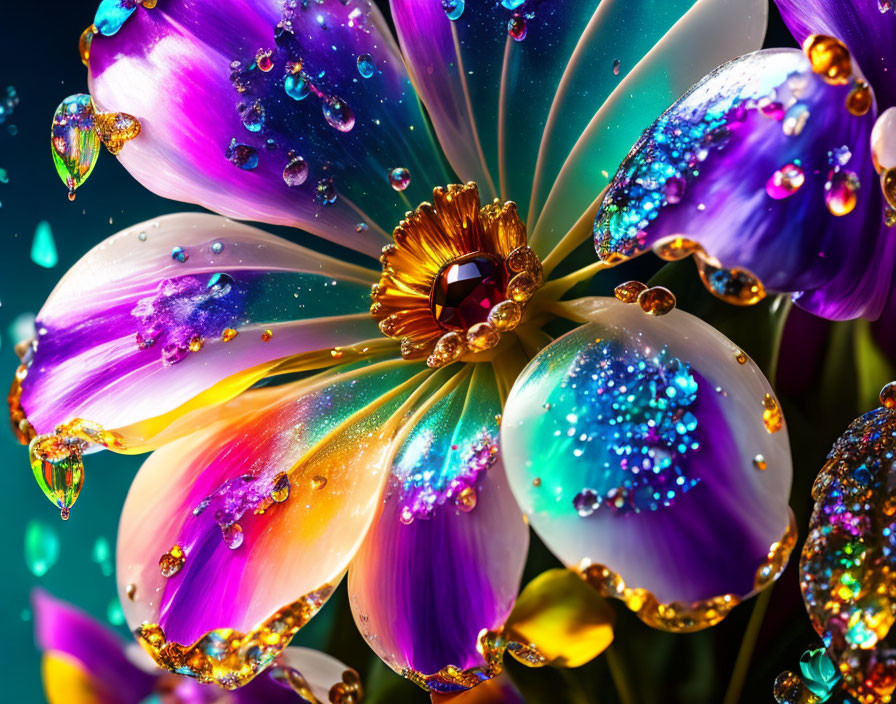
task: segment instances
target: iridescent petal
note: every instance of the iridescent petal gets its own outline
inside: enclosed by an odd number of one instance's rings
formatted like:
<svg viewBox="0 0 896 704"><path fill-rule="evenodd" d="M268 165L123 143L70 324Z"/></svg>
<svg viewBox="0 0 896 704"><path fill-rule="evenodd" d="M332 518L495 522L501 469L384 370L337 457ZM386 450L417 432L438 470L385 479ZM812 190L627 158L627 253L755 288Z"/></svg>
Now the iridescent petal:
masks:
<svg viewBox="0 0 896 704"><path fill-rule="evenodd" d="M608 595L620 597L649 624L672 630L691 630L716 623L741 599L769 583L780 572L795 538L789 528L788 498L792 472L787 435L778 403L760 370L725 337L698 319L675 309L663 316L646 315L639 306L610 299L582 299L568 305L570 316L589 322L546 347L520 374L506 403L502 425L502 446L512 490L541 538L566 565L583 571L590 581Z"/></svg>
<svg viewBox="0 0 896 704"><path fill-rule="evenodd" d="M55 598L41 589L35 589L32 594L35 625L35 640L43 655L42 673L45 693L50 704L137 704L152 692L155 678L133 665L125 656L123 643L116 635L76 608Z"/></svg>
<svg viewBox="0 0 896 704"><path fill-rule="evenodd" d="M120 596L128 622L161 666L228 687L244 684L281 652L296 631L316 612L346 569L375 514L388 473L383 469L404 403L412 396L429 373L424 367L399 360L328 373L288 385L251 391L217 409L217 418L207 417L200 431L164 446L148 459L132 484L119 527L117 572Z"/></svg>
<svg viewBox="0 0 896 704"><path fill-rule="evenodd" d="M393 459L390 484L378 518L348 571L350 599L355 621L368 643L391 668L435 691L452 691L468 687L496 673L490 655L478 651L482 631L499 629L510 611L517 593L528 546L528 533L523 517L509 490L497 452L498 419L500 400L494 373L488 364L477 364L457 374L421 406L400 436L400 446Z"/></svg>
<svg viewBox="0 0 896 704"><path fill-rule="evenodd" d="M371 272L315 253L255 229L211 215L183 213L133 227L101 243L81 259L59 283L37 317L37 348L26 357L27 373L21 383L21 407L37 433L51 432L57 425L80 417L102 425L107 431L120 430L128 449L137 449L183 413L231 397L256 381L280 359L309 352L330 361L333 347L382 337L368 313Z"/></svg>
<svg viewBox="0 0 896 704"><path fill-rule="evenodd" d="M227 216L295 226L377 257L386 234L413 202L425 200L434 185L452 181L431 138L397 48L378 9L366 0L287 3L277 0L169 1L150 9L139 8L114 36L96 35L91 45L89 62L91 94L100 110L128 112L140 121L143 131L120 152L120 161L142 183L159 195L200 204ZM397 166L410 170L411 184L401 195L390 186L389 171ZM377 70L370 78L362 78L357 69L357 56L370 54ZM283 173L296 156L303 158L308 171L303 181L301 170Z"/></svg>
<svg viewBox="0 0 896 704"><path fill-rule="evenodd" d="M896 240L880 227L881 195L869 152L875 111L858 116L846 109L850 85L830 85L815 73L805 55L795 50L767 50L738 59L709 75L676 103L642 136L618 171L595 222L595 238L599 256L609 260L636 255L673 237L684 237L701 245L715 266L745 270L759 278L767 289L797 293L800 306L831 319L878 315L889 289ZM738 298L724 275L706 277L710 290L723 297Z"/></svg>
<svg viewBox="0 0 896 704"><path fill-rule="evenodd" d="M613 169L624 155L624 149L651 118L704 73L727 59L760 47L768 8L759 0L679 0L630 2L585 0L557 3L540 0L530 3L467 3L458 19L450 20L441 0L392 0L393 17L413 80L433 120L435 130L452 165L463 179L475 179L486 196L497 195L517 201L523 213L529 212L528 225L543 256L594 201L602 169ZM538 215L558 174L570 171L546 224L535 227ZM526 28L520 42L509 35L510 20ZM588 177L577 183L583 169L581 159L589 161ZM608 109L605 103L626 105ZM571 162L563 168L572 151Z"/></svg>
<svg viewBox="0 0 896 704"><path fill-rule="evenodd" d="M360 701L359 697L352 701L348 695L357 693L360 683L357 672L330 655L304 647L290 646L285 650L269 673L270 677L285 687L289 686L293 691L303 689L322 702L344 701L349 704L353 701ZM252 697L239 698L244 691L258 687L266 678L256 678L246 688L242 688L235 693L241 704L263 704L267 701L254 694ZM295 696L290 701L295 702Z"/></svg>
<svg viewBox="0 0 896 704"><path fill-rule="evenodd" d="M821 34L836 37L846 44L859 64L863 73L874 88L881 105L888 108L896 103L896 58L892 49L896 44L896 9L891 0L852 0L848 2L837 2L833 0L774 0L785 22L800 45L811 34Z"/></svg>

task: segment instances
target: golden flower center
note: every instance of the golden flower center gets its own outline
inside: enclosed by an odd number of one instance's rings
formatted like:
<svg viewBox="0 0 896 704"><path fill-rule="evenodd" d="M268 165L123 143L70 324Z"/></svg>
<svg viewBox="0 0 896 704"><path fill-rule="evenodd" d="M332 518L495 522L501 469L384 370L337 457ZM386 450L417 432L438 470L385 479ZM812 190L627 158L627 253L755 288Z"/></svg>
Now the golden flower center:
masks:
<svg viewBox="0 0 896 704"><path fill-rule="evenodd" d="M519 218L515 203L496 200L485 206L481 205L476 183L433 189L433 203L423 203L394 229L394 243L385 247L382 254L383 275L373 288L371 314L380 321L379 327L385 335L400 340L402 356L409 359L426 357L429 367L439 367L456 360L465 354L486 351L499 343L501 333L514 329L521 321L525 305L543 281L540 260L526 243L526 227Z"/></svg>

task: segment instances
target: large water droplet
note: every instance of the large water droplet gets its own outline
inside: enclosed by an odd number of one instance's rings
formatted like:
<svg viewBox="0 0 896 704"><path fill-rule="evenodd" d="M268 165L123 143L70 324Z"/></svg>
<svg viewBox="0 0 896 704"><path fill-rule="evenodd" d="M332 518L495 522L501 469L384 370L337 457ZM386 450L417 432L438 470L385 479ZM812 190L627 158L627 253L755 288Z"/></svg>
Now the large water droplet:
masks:
<svg viewBox="0 0 896 704"><path fill-rule="evenodd" d="M311 90L310 80L306 74L300 72L295 74L289 74L284 79L284 90L288 96L297 101L302 100L308 96Z"/></svg>
<svg viewBox="0 0 896 704"><path fill-rule="evenodd" d="M26 565L31 573L37 577L43 577L57 561L60 553L60 541L54 529L44 522L37 520L30 520L25 528L24 553Z"/></svg>
<svg viewBox="0 0 896 704"><path fill-rule="evenodd" d="M400 192L403 191L409 186L411 178L410 173L405 167L396 167L391 170L389 174L389 181L393 189Z"/></svg>
<svg viewBox="0 0 896 704"><path fill-rule="evenodd" d="M138 0L101 0L96 13L93 23L99 33L105 36L110 36L116 34L140 4Z"/></svg>
<svg viewBox="0 0 896 704"><path fill-rule="evenodd" d="M293 187L303 184L307 179L309 171L307 163L303 157L295 155L285 167L283 173L283 177L284 181L288 186Z"/></svg>
<svg viewBox="0 0 896 704"><path fill-rule="evenodd" d="M51 227L47 221L41 221L36 227L30 253L31 258L34 263L44 268L53 268L58 262L58 255Z"/></svg>
<svg viewBox="0 0 896 704"><path fill-rule="evenodd" d="M322 106L323 115L329 125L342 132L347 132L351 130L355 123L355 118L353 112L346 102L340 98L335 96L331 96L323 101Z"/></svg>
<svg viewBox="0 0 896 704"><path fill-rule="evenodd" d="M91 97L86 94L77 94L68 97L58 106L53 119L51 130L51 150L57 172L72 194L88 178L94 167L98 158L101 141L95 129L95 118Z"/></svg>
<svg viewBox="0 0 896 704"><path fill-rule="evenodd" d="M805 181L805 175L802 169L798 165L790 163L776 171L769 179L766 184L766 190L768 195L772 198L778 200L784 199L790 197L800 189Z"/></svg>
<svg viewBox="0 0 896 704"><path fill-rule="evenodd" d="M126 143L139 135L141 130L141 123L134 117L126 113L95 113L95 127L101 141L113 155L117 155Z"/></svg>
<svg viewBox="0 0 896 704"><path fill-rule="evenodd" d="M240 168L244 170L253 170L258 164L259 159L256 149L248 145L237 143L236 139L232 139L225 153L227 159Z"/></svg>
<svg viewBox="0 0 896 704"><path fill-rule="evenodd" d="M265 119L265 111L259 100L248 106L242 106L240 113L241 120L245 128L249 131L255 133L259 132L263 128Z"/></svg>
<svg viewBox="0 0 896 704"><path fill-rule="evenodd" d="M448 19L453 21L459 19L463 13L465 8L465 0L442 0L442 6Z"/></svg>
<svg viewBox="0 0 896 704"><path fill-rule="evenodd" d="M854 172L846 170L834 170L829 173L825 186L825 202L828 209L835 216L845 216L852 212L857 204L860 185L858 175Z"/></svg>
<svg viewBox="0 0 896 704"><path fill-rule="evenodd" d="M358 56L357 59L357 68L362 77L369 78L375 73L375 65L371 55L366 53Z"/></svg>
<svg viewBox="0 0 896 704"><path fill-rule="evenodd" d="M573 499L573 506L580 517L587 517L593 514L599 505L599 498L597 494L594 490L586 488L579 492Z"/></svg>
<svg viewBox="0 0 896 704"><path fill-rule="evenodd" d="M77 499L84 483L84 468L82 459L83 443L79 440L58 435L39 435L31 440L29 447L30 463L37 483L47 498L61 510L63 518L68 518L68 511Z"/></svg>
<svg viewBox="0 0 896 704"><path fill-rule="evenodd" d="M222 528L222 535L224 543L229 549L234 550L238 549L243 544L244 538L243 530L240 525L236 523Z"/></svg>

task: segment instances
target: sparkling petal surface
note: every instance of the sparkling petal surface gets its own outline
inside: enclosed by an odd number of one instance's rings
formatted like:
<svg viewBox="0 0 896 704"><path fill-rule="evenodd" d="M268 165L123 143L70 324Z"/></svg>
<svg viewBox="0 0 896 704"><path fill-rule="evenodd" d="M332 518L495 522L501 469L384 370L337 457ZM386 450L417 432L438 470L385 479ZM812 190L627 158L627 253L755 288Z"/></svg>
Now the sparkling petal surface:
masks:
<svg viewBox="0 0 896 704"><path fill-rule="evenodd" d="M799 293L798 304L815 313L831 319L878 315L888 292L896 240L880 227L881 195L870 157L870 137L875 111L856 117L845 106L850 87L827 84L815 73L802 53L794 50L768 50L738 59L709 75L676 103L644 134L620 167L595 222L595 241L600 257L633 256L670 237L681 235L695 241L726 268L743 268L759 277L767 289Z"/></svg>
<svg viewBox="0 0 896 704"><path fill-rule="evenodd" d="M770 387L758 369L723 336L697 318L675 310L661 317L647 316L638 306L609 299L582 299L571 306L576 317L589 322L543 350L520 375L507 401L502 428L503 451L512 490L541 538L562 561L574 569L587 560L619 574L628 589L645 589L663 603L693 603L728 594L744 596L756 591L757 571L764 565L771 545L781 539L788 527L791 466L787 436L780 414L763 419ZM761 454L765 470L753 463Z"/></svg>
<svg viewBox="0 0 896 704"><path fill-rule="evenodd" d="M394 670L414 675L435 675L450 665L462 670L483 669L477 680L492 675L477 648L481 631L500 628L510 611L517 593L528 544L528 533L523 517L509 490L503 467L497 457L499 397L493 371L488 364L477 364L461 372L424 403L401 436L401 444L392 461L391 477L384 504L376 521L351 566L349 574L350 601L358 628L378 655ZM431 688L446 691L459 687L433 680Z"/></svg>
<svg viewBox="0 0 896 704"><path fill-rule="evenodd" d="M786 24L800 44L811 34L822 34L836 37L845 43L859 64L864 74L874 88L881 106L888 107L896 104L896 59L892 48L896 43L896 13L891 3L886 3L876 0L853 0L849 2L839 2L835 0L774 0ZM882 8L884 4L889 4L889 9Z"/></svg>
<svg viewBox="0 0 896 704"><path fill-rule="evenodd" d="M525 16L526 38L517 42L508 36L508 23L516 14L500 3L467 3L459 18L450 21L439 0L391 0L398 35L414 81L429 112L446 154L462 180L475 179L486 197L497 195L518 202L543 256L595 200L601 170L613 170L648 119L659 112L703 74L728 59L759 47L764 33L767 8L760 1L704 0L641 1L635 2L580 0L558 4L540 0L515 12ZM536 221L553 183L562 175L562 189L554 187L549 214L536 228Z"/></svg>
<svg viewBox="0 0 896 704"><path fill-rule="evenodd" d="M343 264L247 226L210 215L184 214L147 222L113 236L90 251L62 279L37 316L37 347L22 385L21 403L26 415L38 432L50 432L58 424L80 417L103 425L107 430L122 429L131 444L138 447L192 407L184 405L213 387L217 389L204 401L194 401L193 407L228 399L253 383L278 359L324 350L328 358L332 347L382 337L367 313L371 275L364 269Z"/></svg>
<svg viewBox="0 0 896 704"><path fill-rule="evenodd" d="M377 257L388 232L412 202L425 200L434 184L452 181L430 136L398 50L378 9L365 0L328 0L287 10L279 0L232 0L228 2L173 0L150 9L139 8L113 37L96 36L90 48L90 90L98 106L135 115L141 123L143 132L123 149L118 158L139 181L159 195L200 204L227 216L295 226ZM398 166L410 170L411 184L400 196L390 185L388 172ZM308 171L305 180L283 174L295 155L304 158ZM358 74L357 56L371 55L376 73L366 80ZM370 229L355 228L364 221Z"/></svg>

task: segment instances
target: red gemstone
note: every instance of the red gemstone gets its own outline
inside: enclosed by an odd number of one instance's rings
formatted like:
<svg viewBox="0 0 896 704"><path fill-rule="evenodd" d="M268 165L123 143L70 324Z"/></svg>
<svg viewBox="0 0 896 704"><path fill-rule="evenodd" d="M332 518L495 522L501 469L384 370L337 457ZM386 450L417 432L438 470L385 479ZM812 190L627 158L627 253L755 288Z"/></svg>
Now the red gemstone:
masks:
<svg viewBox="0 0 896 704"><path fill-rule="evenodd" d="M486 321L492 307L505 299L506 278L503 263L495 257L482 253L475 253L453 261L442 268L434 284L431 296L431 305L434 316L440 325L446 329L465 330L477 323Z"/></svg>

